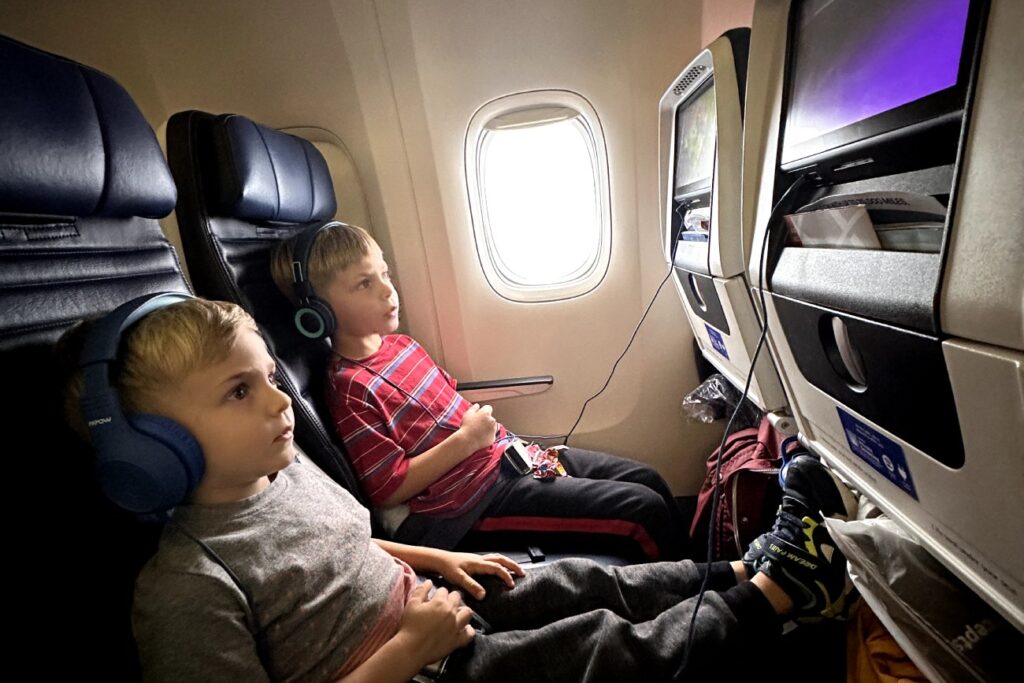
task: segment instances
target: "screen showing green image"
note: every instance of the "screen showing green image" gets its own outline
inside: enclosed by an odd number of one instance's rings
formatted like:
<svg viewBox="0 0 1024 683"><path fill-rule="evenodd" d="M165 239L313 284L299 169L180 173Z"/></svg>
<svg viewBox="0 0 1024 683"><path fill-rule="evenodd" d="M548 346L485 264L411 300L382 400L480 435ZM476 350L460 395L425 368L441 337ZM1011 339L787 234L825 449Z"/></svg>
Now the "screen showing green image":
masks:
<svg viewBox="0 0 1024 683"><path fill-rule="evenodd" d="M681 105L677 113L676 128L675 195L686 194L710 188L714 165L717 132L716 117L716 109L713 84L709 79L700 92Z"/></svg>

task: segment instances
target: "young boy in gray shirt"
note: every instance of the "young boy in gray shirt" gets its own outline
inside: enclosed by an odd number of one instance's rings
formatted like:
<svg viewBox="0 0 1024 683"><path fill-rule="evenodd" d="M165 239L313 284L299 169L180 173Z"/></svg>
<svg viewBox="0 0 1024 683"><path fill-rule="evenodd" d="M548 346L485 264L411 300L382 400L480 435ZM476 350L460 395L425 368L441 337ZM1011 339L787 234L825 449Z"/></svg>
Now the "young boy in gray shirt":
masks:
<svg viewBox="0 0 1024 683"><path fill-rule="evenodd" d="M144 470L150 465L131 462L138 449L118 448L119 429L167 444L185 460L196 458L195 482L177 499L157 551L137 579L132 623L146 680L407 681L427 664L448 658L443 677L453 681L549 680L554 681L670 680L722 668L723 654L779 631L783 615L829 616L839 610L844 597L844 558L832 549L820 516L841 511L845 501L825 469L811 457L796 458L790 467L782 511L774 529L757 541L742 562L698 565L686 560L608 569L582 559L555 563L526 575L512 560L372 540L368 512L293 447L291 400L276 387L274 363L250 316L233 304L167 295L163 300L130 304L111 314L123 339L105 343L118 351L115 360L91 357L93 336L110 332L103 323L76 327L61 343L69 350L84 340L83 369L69 380L67 400L71 423L97 446L101 483L114 500L139 512L168 506L137 504L139 497L123 496L125 465ZM437 574L472 597L466 599L491 625L492 633L477 634L460 593L416 582L414 571ZM106 389L97 376L108 373L117 408L95 412ZM117 481L102 480L113 456L120 459ZM706 576L708 587L690 629L700 583ZM684 667L681 654L692 639ZM471 577L484 574L486 587Z"/></svg>

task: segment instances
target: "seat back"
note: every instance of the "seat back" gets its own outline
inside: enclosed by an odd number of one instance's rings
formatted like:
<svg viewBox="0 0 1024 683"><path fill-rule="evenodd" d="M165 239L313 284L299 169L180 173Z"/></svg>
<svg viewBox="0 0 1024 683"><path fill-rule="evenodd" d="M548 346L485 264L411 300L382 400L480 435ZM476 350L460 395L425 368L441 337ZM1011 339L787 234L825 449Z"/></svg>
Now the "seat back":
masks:
<svg viewBox="0 0 1024 683"><path fill-rule="evenodd" d="M325 399L325 379L330 347L326 340L309 340L298 333L293 324L294 307L277 288L271 278L270 257L275 245L311 225L333 219L337 205L328 167L319 151L306 140L262 126L242 116L230 114L217 116L199 111L187 111L173 115L167 125L168 158L179 192L176 214L193 285L201 296L236 302L252 314L263 331L280 370L282 386L292 399L296 422L296 442L330 476L370 507L334 430L319 417L329 415Z"/></svg>
<svg viewBox="0 0 1024 683"><path fill-rule="evenodd" d="M30 602L24 606L28 621L17 629L50 650L43 663L49 676L66 666L70 675L127 681L139 677L129 618L133 583L138 570L154 549L158 529L142 524L104 499L92 476L92 453L67 427L61 406L62 361L54 355L54 341L77 320L106 312L124 301L155 291L189 291L176 255L155 218L167 215L175 203L175 187L153 132L125 89L101 72L0 36L0 251L0 371L5 379L3 414L8 499L16 518L10 519L15 550L30 590L17 585L10 595Z"/></svg>

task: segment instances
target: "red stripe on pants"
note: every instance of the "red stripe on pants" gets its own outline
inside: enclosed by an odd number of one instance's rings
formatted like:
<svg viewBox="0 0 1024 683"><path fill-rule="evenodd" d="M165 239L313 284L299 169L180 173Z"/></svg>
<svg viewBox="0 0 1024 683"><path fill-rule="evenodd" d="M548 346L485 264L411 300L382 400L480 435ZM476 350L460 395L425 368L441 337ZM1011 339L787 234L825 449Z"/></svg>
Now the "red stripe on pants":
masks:
<svg viewBox="0 0 1024 683"><path fill-rule="evenodd" d="M484 532L503 531L527 531L583 533L600 533L631 538L639 544L646 557L650 560L657 560L660 556L659 548L640 524L624 520L604 519L536 517L528 516L505 516L503 517L485 517L474 524L473 529Z"/></svg>

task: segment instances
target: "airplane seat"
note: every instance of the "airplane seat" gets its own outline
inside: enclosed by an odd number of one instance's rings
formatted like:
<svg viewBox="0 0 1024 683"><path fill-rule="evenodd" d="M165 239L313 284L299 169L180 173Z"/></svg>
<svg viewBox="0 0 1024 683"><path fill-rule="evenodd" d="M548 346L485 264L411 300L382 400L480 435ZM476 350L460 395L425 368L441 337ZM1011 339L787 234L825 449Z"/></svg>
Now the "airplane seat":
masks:
<svg viewBox="0 0 1024 683"><path fill-rule="evenodd" d="M763 294L769 341L803 445L819 455L992 608L992 624L1002 620L1024 633L1024 510L1019 502L1024 480L1024 247L1019 190L1024 184L1024 150L1019 109L1006 104L1021 92L1018 28L1024 21L1024 4L1010 0L961 0L909 3L899 21L893 21L886 2L759 0L754 11L743 145L744 177L756 244L769 243L769 254L763 262L752 252L747 267L755 298ZM890 590L885 582L857 586L865 596ZM887 97L866 97L851 75Z"/></svg>
<svg viewBox="0 0 1024 683"><path fill-rule="evenodd" d="M369 503L345 455L344 445L319 415L329 415L325 401L325 372L331 346L324 340L309 340L293 329L293 305L277 290L270 273L270 256L277 243L311 225L334 219L336 201L326 161L309 141L262 126L242 116L230 114L218 116L198 111L187 111L173 115L167 124L167 151L170 165L180 191L176 212L185 255L197 293L208 298L237 302L253 315L264 334L280 369L280 381L294 403L297 444L327 473L369 508Z"/></svg>
<svg viewBox="0 0 1024 683"><path fill-rule="evenodd" d="M69 430L62 408L62 373L53 342L78 319L103 313L127 300L155 291L189 291L176 255L156 220L172 211L177 191L153 132L127 92L105 73L0 36L0 212L0 365L7 389L4 400L6 475L5 498L17 517L9 520L10 549L19 559L14 600L25 601L25 621L17 620L19 634L60 654L37 663L51 675L67 666L74 675L98 674L106 680L134 680L139 674L129 616L135 575L154 549L159 530L114 507L103 496L92 475L92 451Z"/></svg>
<svg viewBox="0 0 1024 683"><path fill-rule="evenodd" d="M768 413L776 427L788 433L788 403L776 369L766 349L757 352L763 326L746 278L746 263L751 252L760 246L752 243L752 227L743 208L749 188L742 182L743 124L750 28L732 28L703 48L673 80L659 102L660 132L660 176L664 230L675 283L700 356L740 391L747 384L746 377L750 375L747 399Z"/></svg>

